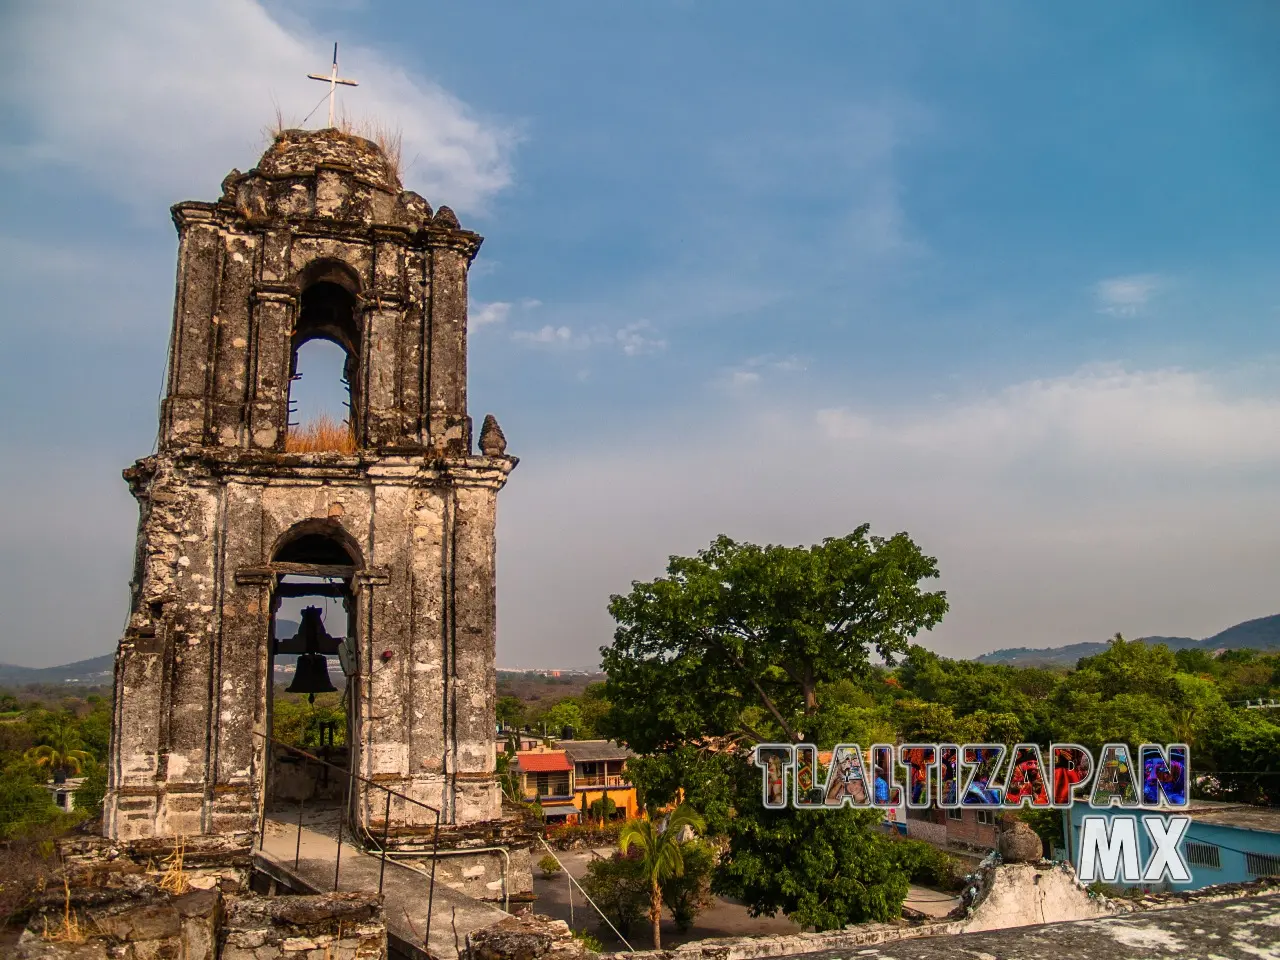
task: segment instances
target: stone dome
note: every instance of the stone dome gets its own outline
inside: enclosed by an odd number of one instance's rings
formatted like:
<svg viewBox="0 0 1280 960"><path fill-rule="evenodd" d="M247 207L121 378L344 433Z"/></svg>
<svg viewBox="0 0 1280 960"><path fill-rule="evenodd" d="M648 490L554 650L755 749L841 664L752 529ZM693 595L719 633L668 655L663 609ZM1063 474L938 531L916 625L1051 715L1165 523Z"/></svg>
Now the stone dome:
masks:
<svg viewBox="0 0 1280 960"><path fill-rule="evenodd" d="M377 144L370 140L331 128L316 130L289 129L279 133L257 163L257 171L269 178L313 175L317 167L337 165L350 168L357 178L396 195L403 189L394 166Z"/></svg>

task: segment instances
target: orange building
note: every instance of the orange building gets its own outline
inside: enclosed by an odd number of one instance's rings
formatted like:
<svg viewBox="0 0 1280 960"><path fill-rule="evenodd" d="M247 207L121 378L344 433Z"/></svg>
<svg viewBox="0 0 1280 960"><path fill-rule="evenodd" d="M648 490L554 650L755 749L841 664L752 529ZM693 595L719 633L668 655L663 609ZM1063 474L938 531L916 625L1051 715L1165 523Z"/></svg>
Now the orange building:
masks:
<svg viewBox="0 0 1280 960"><path fill-rule="evenodd" d="M545 821L575 823L589 815L593 803L607 796L615 806L614 817L635 817L639 811L636 791L626 778L625 763L633 755L632 751L611 741L588 740L584 741L561 741L556 749L541 748L516 752L513 769L517 775L522 799L540 804Z"/></svg>

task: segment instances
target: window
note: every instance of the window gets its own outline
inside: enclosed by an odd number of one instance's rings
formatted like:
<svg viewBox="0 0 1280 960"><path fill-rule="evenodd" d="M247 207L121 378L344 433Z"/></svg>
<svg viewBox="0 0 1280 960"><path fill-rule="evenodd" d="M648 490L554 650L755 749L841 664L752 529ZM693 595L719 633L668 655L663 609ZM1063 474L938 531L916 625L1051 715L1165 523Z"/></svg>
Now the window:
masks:
<svg viewBox="0 0 1280 960"><path fill-rule="evenodd" d="M1184 845L1184 852L1188 866L1196 866L1217 869L1221 869L1220 851L1218 846L1211 844L1193 841L1186 841Z"/></svg>
<svg viewBox="0 0 1280 960"><path fill-rule="evenodd" d="M977 824L987 826L993 826L996 821L995 811L987 809L980 809L976 811Z"/></svg>
<svg viewBox="0 0 1280 960"><path fill-rule="evenodd" d="M567 772L563 773L538 773L536 783L537 795L540 797L565 796L569 795L569 777Z"/></svg>
<svg viewBox="0 0 1280 960"><path fill-rule="evenodd" d="M1257 877L1270 876L1280 876L1280 856L1254 853L1246 853L1246 868L1248 872Z"/></svg>
<svg viewBox="0 0 1280 960"><path fill-rule="evenodd" d="M947 816L948 820L956 821L960 821L963 819L962 815L963 811L958 808L947 808Z"/></svg>

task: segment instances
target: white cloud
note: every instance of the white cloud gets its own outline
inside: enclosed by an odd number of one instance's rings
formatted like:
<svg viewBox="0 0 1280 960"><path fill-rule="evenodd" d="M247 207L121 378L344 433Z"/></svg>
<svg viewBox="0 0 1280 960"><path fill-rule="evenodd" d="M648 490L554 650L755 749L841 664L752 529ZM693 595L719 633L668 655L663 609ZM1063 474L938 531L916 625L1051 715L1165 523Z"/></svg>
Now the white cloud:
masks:
<svg viewBox="0 0 1280 960"><path fill-rule="evenodd" d="M535 331L514 331L511 338L518 342L541 345L570 345L575 343L572 331L568 326L555 326L548 324ZM581 337L577 342L581 343Z"/></svg>
<svg viewBox="0 0 1280 960"><path fill-rule="evenodd" d="M1163 285L1162 278L1155 274L1134 274L1107 278L1094 285L1094 293L1100 311L1116 316L1134 316L1147 306L1152 297Z"/></svg>
<svg viewBox="0 0 1280 960"><path fill-rule="evenodd" d="M765 374L779 373L788 374L802 371L806 368L804 362L796 356L777 358L771 355L750 357L737 366L726 370L711 383L715 386L726 388L731 391L751 388L762 382Z"/></svg>
<svg viewBox="0 0 1280 960"><path fill-rule="evenodd" d="M0 32L0 94L33 131L30 140L2 155L9 165L53 164L75 169L109 192L150 212L158 202L213 197L229 168L251 168L265 145L262 129L274 119L274 102L280 103L286 121L299 122L325 92L321 84L305 79L309 72L325 73L331 41L276 18L258 0L228 0L215 4L176 0L140 0L126 4L78 4L50 0L10 8ZM424 193L431 202L473 211L511 181L510 154L517 137L511 129L476 117L463 103L427 78L416 76L371 48L342 47L341 73L359 80L360 87L339 93L344 109L354 119L370 118L402 129L405 185ZM309 125L323 126L325 107L319 108Z"/></svg>
<svg viewBox="0 0 1280 960"><path fill-rule="evenodd" d="M504 322L511 312L512 304L508 302L493 302L485 304L477 304L476 308L468 311L468 327L474 329L493 324L498 324Z"/></svg>
<svg viewBox="0 0 1280 960"><path fill-rule="evenodd" d="M518 330L512 332L511 339L520 343L537 346L552 346L565 349L582 350L600 346L618 346L626 356L639 356L659 353L666 349L667 341L655 335L648 321L639 321L614 330L598 325L584 332L576 332L568 325L547 324L535 330ZM540 306L540 301L526 301L521 305Z"/></svg>
<svg viewBox="0 0 1280 960"><path fill-rule="evenodd" d="M1238 621L1279 611L1273 584L1280 578L1280 391L1240 395L1220 386L1230 380L1179 370L1134 371L1106 366L1011 386L988 398L925 404L917 408L773 401L759 380L755 400L648 420L645 431L574 437L573 447L527 454L503 495L500 658L573 664L589 661L613 633L605 608L608 596L662 572L669 554L692 554L720 533L755 542L812 543L867 521L882 535L906 529L939 562L953 608L940 629L923 641L951 655L970 656L1002 646L1040 646L1106 638L1114 633L1205 636Z"/></svg>
<svg viewBox="0 0 1280 960"><path fill-rule="evenodd" d="M627 356L636 356L661 352L667 348L667 340L649 335L651 328L647 321L641 321L626 326L616 331L615 338Z"/></svg>

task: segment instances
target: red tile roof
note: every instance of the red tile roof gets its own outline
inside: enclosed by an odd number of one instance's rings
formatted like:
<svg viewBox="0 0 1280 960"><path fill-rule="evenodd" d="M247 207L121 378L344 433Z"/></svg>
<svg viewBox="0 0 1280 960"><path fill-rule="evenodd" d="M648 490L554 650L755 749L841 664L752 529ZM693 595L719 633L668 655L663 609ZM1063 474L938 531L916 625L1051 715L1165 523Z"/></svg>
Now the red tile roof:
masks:
<svg viewBox="0 0 1280 960"><path fill-rule="evenodd" d="M517 752L516 757L518 767L521 772L570 772L573 768L564 751L534 752Z"/></svg>

